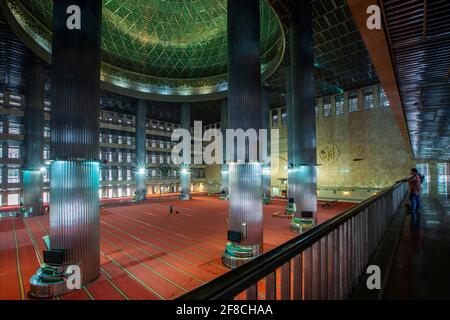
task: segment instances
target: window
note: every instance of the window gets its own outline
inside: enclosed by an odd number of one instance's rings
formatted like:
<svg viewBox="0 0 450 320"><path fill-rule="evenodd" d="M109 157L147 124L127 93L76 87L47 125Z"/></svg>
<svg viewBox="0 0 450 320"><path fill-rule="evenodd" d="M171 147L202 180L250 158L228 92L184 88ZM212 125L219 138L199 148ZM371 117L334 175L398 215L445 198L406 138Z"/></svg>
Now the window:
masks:
<svg viewBox="0 0 450 320"><path fill-rule="evenodd" d="M331 98L329 97L327 97L323 99L323 108L324 108L323 112L323 116L326 117L330 117L331 115Z"/></svg>
<svg viewBox="0 0 450 320"><path fill-rule="evenodd" d="M389 107L390 105L389 100L388 100L384 90L380 85L379 90L379 102L380 106L385 107Z"/></svg>
<svg viewBox="0 0 450 320"><path fill-rule="evenodd" d="M363 99L364 109L366 110L371 109L374 107L373 100L373 95L372 88L367 88L363 90Z"/></svg>
<svg viewBox="0 0 450 320"><path fill-rule="evenodd" d="M118 172L118 181L122 181L123 179L123 173L122 169L119 168L117 174Z"/></svg>
<svg viewBox="0 0 450 320"><path fill-rule="evenodd" d="M46 126L45 128L44 126L44 137L48 137L46 138L50 137L50 128Z"/></svg>
<svg viewBox="0 0 450 320"><path fill-rule="evenodd" d="M8 158L13 159L19 159L20 157L20 148L16 146L10 146L8 149Z"/></svg>
<svg viewBox="0 0 450 320"><path fill-rule="evenodd" d="M18 193L14 193L12 194L8 194L7 200L8 202L6 203L10 206L15 206L20 204L19 201L19 195Z"/></svg>
<svg viewBox="0 0 450 320"><path fill-rule="evenodd" d="M448 187L450 179L450 170L448 163L438 163L436 164L437 168L437 176L438 182L437 180L438 188L438 194L448 194Z"/></svg>
<svg viewBox="0 0 450 320"><path fill-rule="evenodd" d="M123 154L120 152L118 152L117 156L118 162L122 162L123 160Z"/></svg>
<svg viewBox="0 0 450 320"><path fill-rule="evenodd" d="M43 173L43 182L45 183L49 182L49 171L47 167L46 169Z"/></svg>
<svg viewBox="0 0 450 320"><path fill-rule="evenodd" d="M49 147L44 147L43 155L43 159L46 160L48 160L50 157L50 151Z"/></svg>
<svg viewBox="0 0 450 320"><path fill-rule="evenodd" d="M127 169L126 176L127 174L127 179L125 180L132 180L132 174L130 169Z"/></svg>
<svg viewBox="0 0 450 320"><path fill-rule="evenodd" d="M344 95L337 95L335 98L336 115L339 115L344 114Z"/></svg>
<svg viewBox="0 0 450 320"><path fill-rule="evenodd" d="M279 121L278 110L273 110L272 113L272 127L278 127L279 125Z"/></svg>
<svg viewBox="0 0 450 320"><path fill-rule="evenodd" d="M8 183L12 184L16 183L20 183L20 175L18 167L13 169L8 169Z"/></svg>
<svg viewBox="0 0 450 320"><path fill-rule="evenodd" d="M356 91L353 91L349 93L349 112L353 112L358 111L358 95Z"/></svg>
<svg viewBox="0 0 450 320"><path fill-rule="evenodd" d="M281 111L281 124L282 126L286 126L287 124L287 113L286 108L282 108Z"/></svg>
<svg viewBox="0 0 450 320"><path fill-rule="evenodd" d="M21 133L21 125L17 123L10 123L9 125L9 129L8 133L12 135L20 135Z"/></svg>

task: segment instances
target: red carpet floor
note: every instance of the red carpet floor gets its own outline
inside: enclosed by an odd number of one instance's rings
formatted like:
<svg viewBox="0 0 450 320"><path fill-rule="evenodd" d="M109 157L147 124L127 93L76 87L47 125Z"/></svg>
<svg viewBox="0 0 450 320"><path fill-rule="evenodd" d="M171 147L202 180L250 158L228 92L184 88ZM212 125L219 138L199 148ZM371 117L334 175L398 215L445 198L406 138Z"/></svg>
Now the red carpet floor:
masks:
<svg viewBox="0 0 450 320"><path fill-rule="evenodd" d="M220 263L226 240L228 203L211 197L195 197L192 201L186 202L176 201L106 208L101 210L101 275L95 282L78 291L63 295L59 299L172 299L207 282L229 270ZM29 279L41 264L44 245L42 239L49 231L48 215L35 218L5 218L0 220L0 300L8 299L13 300L28 299ZM274 212L283 212L286 202L279 201L264 208L264 250L267 251L297 236L289 230L289 219L271 217ZM319 208L319 224L353 206L353 203L337 203L332 209ZM264 282L259 283L260 298L264 298L263 294ZM173 205L174 213L169 215L169 205Z"/></svg>

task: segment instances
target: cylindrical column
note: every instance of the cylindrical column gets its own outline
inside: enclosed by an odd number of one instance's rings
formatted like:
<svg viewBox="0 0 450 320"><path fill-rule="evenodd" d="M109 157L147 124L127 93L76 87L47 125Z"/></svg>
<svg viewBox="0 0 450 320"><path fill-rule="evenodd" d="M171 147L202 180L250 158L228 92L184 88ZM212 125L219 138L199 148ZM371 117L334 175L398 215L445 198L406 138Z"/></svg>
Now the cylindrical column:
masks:
<svg viewBox="0 0 450 320"><path fill-rule="evenodd" d="M25 70L25 84L24 88L25 92L24 125L25 123L24 142L24 161L22 169L23 181L23 205L26 216L33 215L33 216L42 214L43 208L43 171L45 170L43 156L44 109L45 89L45 69L43 63L32 57L27 63Z"/></svg>
<svg viewBox="0 0 450 320"><path fill-rule="evenodd" d="M312 18L311 11L303 1L299 1L295 11L291 16L290 31L291 40L290 44L291 48L290 61L291 73L290 73L292 96L292 105L288 114L290 118L288 129L289 157L289 196L295 200L296 210L291 224L293 231L301 231L304 224L308 222L308 217L312 216L314 224L316 220L317 204L316 127L314 100L314 64Z"/></svg>
<svg viewBox="0 0 450 320"><path fill-rule="evenodd" d="M135 196L136 194L135 201L142 201L146 199L147 192L146 175L147 172L146 167L146 134L147 112L147 106L145 101L139 100L136 107L136 119L135 152L135 181L136 187Z"/></svg>
<svg viewBox="0 0 450 320"><path fill-rule="evenodd" d="M52 70L51 79L52 83L51 152L52 163L51 168L50 227L51 247L52 251L63 252L63 267L76 266L80 267L81 286L91 282L98 277L100 269L99 212L99 130L100 90L101 35L102 0L53 0ZM69 290L69 287L61 286L55 294ZM32 292L36 283L32 278ZM46 285L51 288L56 285L52 283ZM53 272L62 272L59 267ZM39 278L45 282L47 278Z"/></svg>
<svg viewBox="0 0 450 320"><path fill-rule="evenodd" d="M269 91L266 86L262 91L262 97L261 120L261 129L267 130L267 143L266 147L267 157L266 161L270 161L270 155L271 157L270 148L270 128L269 124L270 120L270 110ZM269 162L264 164L262 169L263 177L263 198L264 204L269 204L271 199L271 167Z"/></svg>
<svg viewBox="0 0 450 320"><path fill-rule="evenodd" d="M181 189L180 200L190 200L191 198L190 190L191 180L191 176L190 167L191 159L187 159L183 153L183 159L180 170L180 179ZM185 129L190 131L191 126L190 125L190 107L189 103L182 103L181 107L180 118L180 124L181 128Z"/></svg>
<svg viewBox="0 0 450 320"><path fill-rule="evenodd" d="M225 197L229 194L229 169L225 159L226 155L226 130L228 127L228 99L223 99L221 103L221 128L223 139L223 162L221 170L221 177L222 181L221 192Z"/></svg>
<svg viewBox="0 0 450 320"><path fill-rule="evenodd" d="M258 131L261 127L261 86L260 63L260 12L258 0L228 0L228 74L229 84L228 107L228 125L230 129L254 130ZM248 150L250 146L246 146L247 150L245 160L238 162L235 155L229 166L229 224L228 241L223 259L225 265L233 268L242 264L257 256L262 252L263 236L262 187L262 164L258 161L251 161ZM227 141L227 149L236 141Z"/></svg>

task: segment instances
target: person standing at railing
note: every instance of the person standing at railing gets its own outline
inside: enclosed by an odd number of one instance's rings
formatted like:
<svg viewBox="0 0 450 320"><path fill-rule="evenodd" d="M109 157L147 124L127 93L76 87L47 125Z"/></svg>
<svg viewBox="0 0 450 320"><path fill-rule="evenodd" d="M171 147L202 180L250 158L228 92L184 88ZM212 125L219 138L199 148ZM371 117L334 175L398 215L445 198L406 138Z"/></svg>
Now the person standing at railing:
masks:
<svg viewBox="0 0 450 320"><path fill-rule="evenodd" d="M418 169L414 168L412 169L411 170L411 176L407 179L409 186L409 194L410 208L411 214L417 214L420 206L420 202L421 182L421 178L418 173Z"/></svg>

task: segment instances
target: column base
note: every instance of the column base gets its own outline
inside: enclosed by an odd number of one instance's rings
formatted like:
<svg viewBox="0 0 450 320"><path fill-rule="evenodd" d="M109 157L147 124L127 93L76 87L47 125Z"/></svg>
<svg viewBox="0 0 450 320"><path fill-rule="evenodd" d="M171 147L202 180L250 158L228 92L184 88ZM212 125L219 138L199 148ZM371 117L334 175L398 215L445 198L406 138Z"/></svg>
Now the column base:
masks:
<svg viewBox="0 0 450 320"><path fill-rule="evenodd" d="M38 270L35 275L30 278L30 290L29 294L34 298L43 299L55 297L73 290L68 289L66 282L65 266L50 266L44 263Z"/></svg>
<svg viewBox="0 0 450 320"><path fill-rule="evenodd" d="M258 256L262 253L262 244L254 245L244 245L236 244L229 241L226 245L225 251L222 260L223 264L227 267L233 269L238 267L248 262Z"/></svg>
<svg viewBox="0 0 450 320"><path fill-rule="evenodd" d="M179 200L185 201L188 200L190 200L192 199L192 197L190 194L186 194L182 193L181 195L180 193Z"/></svg>
<svg viewBox="0 0 450 320"><path fill-rule="evenodd" d="M135 202L139 202L146 201L147 200L146 196L140 195L136 195L134 200Z"/></svg>
<svg viewBox="0 0 450 320"><path fill-rule="evenodd" d="M291 231L299 233L303 233L311 229L316 226L315 220L311 218L307 218L293 217L290 225Z"/></svg>
<svg viewBox="0 0 450 320"><path fill-rule="evenodd" d="M44 214L44 212L43 207L40 208L36 210L35 211L33 207L29 207L31 208L24 208L23 211L23 217L27 218L30 217L40 216Z"/></svg>
<svg viewBox="0 0 450 320"><path fill-rule="evenodd" d="M219 200L226 201L230 200L229 199L229 195L227 194L221 194L219 198Z"/></svg>
<svg viewBox="0 0 450 320"><path fill-rule="evenodd" d="M290 215L291 215L295 214L296 210L296 206L295 203L289 202L286 207L285 210L285 214Z"/></svg>

